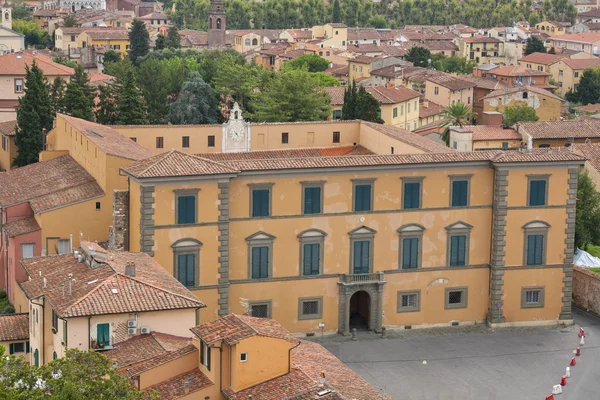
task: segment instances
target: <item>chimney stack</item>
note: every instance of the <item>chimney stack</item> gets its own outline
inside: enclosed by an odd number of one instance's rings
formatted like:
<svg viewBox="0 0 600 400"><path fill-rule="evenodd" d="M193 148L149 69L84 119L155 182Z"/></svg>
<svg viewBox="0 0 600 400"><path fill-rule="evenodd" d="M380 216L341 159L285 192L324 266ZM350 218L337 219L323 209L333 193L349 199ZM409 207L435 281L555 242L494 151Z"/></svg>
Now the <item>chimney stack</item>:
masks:
<svg viewBox="0 0 600 400"><path fill-rule="evenodd" d="M133 262L129 262L126 264L125 271L125 275L132 277L135 277L136 275L136 268L134 263Z"/></svg>

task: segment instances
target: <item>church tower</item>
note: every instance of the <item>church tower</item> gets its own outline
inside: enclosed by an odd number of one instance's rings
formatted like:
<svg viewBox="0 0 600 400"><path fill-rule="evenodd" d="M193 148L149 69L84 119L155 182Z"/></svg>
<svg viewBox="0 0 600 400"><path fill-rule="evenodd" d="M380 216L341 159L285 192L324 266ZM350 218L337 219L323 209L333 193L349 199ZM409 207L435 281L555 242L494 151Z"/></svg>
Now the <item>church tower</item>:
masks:
<svg viewBox="0 0 600 400"><path fill-rule="evenodd" d="M12 10L10 5L9 5L7 0L5 0L4 4L2 5L1 12L1 22L0 26L1 26L8 29L12 29Z"/></svg>
<svg viewBox="0 0 600 400"><path fill-rule="evenodd" d="M226 19L226 15L224 7L224 0L210 0L210 8L208 12L208 45L210 48L225 47L226 41L225 42Z"/></svg>

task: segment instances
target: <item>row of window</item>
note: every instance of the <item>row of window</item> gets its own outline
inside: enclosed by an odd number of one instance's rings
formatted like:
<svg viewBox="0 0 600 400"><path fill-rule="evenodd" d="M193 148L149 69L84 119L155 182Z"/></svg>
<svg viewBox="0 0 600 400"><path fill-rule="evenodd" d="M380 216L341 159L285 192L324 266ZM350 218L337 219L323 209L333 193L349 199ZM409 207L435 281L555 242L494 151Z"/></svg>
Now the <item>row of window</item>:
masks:
<svg viewBox="0 0 600 400"><path fill-rule="evenodd" d="M397 118L398 116L398 107L394 107L393 110L393 118ZM413 103L413 109L414 111L418 111L418 102L416 99ZM404 116L404 104L400 104L400 116ZM407 102L407 113L411 113L411 102Z"/></svg>
<svg viewBox="0 0 600 400"><path fill-rule="evenodd" d="M188 136L182 136L182 142L181 147L184 148L189 148L190 146L190 137ZM156 137L156 149L160 149L164 148L164 137ZM215 137L214 135L211 135L207 136L207 147L215 147ZM137 137L130 137L131 141L137 142Z"/></svg>

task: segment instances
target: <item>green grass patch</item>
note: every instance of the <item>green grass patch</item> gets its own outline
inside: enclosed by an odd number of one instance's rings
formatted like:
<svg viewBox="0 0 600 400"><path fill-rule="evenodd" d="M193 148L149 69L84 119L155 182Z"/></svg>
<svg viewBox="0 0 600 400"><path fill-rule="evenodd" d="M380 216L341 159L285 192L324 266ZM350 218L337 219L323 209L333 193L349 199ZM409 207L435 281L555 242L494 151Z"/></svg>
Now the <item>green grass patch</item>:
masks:
<svg viewBox="0 0 600 400"><path fill-rule="evenodd" d="M589 244L585 250L593 256L598 257L600 257L600 246L590 245Z"/></svg>
<svg viewBox="0 0 600 400"><path fill-rule="evenodd" d="M600 274L600 268L589 268L590 271Z"/></svg>

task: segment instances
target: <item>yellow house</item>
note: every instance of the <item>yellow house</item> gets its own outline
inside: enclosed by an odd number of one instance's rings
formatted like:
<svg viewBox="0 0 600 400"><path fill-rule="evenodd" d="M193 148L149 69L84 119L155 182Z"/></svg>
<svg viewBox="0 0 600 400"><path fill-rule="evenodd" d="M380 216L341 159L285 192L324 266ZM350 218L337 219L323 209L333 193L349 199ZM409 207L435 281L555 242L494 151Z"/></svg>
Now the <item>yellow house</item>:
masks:
<svg viewBox="0 0 600 400"><path fill-rule="evenodd" d="M427 125L435 121L440 121L443 117L443 111L444 107L431 101L427 100L423 100L419 106L419 127Z"/></svg>
<svg viewBox="0 0 600 400"><path fill-rule="evenodd" d="M262 46L261 36L251 31L237 31L234 35L234 46L235 50L241 53L245 53L248 51L256 49L260 49Z"/></svg>
<svg viewBox="0 0 600 400"><path fill-rule="evenodd" d="M472 107L473 103L473 89L476 85L475 83L462 79L459 77L447 74L436 74L425 77L425 99L445 107L451 104L458 103L463 103Z"/></svg>
<svg viewBox="0 0 600 400"><path fill-rule="evenodd" d="M158 29L159 27L168 25L168 17L165 13L160 11L158 12L154 12L139 17L140 21L141 20L151 28Z"/></svg>
<svg viewBox="0 0 600 400"><path fill-rule="evenodd" d="M8 121L4 122L0 122L1 148L0 146L0 171L6 171L11 169L12 163L14 159L17 155L17 147L15 143L15 135L16 121Z"/></svg>
<svg viewBox="0 0 600 400"><path fill-rule="evenodd" d="M535 28L545 33L551 37L563 35L565 34L567 29L571 24L567 22L547 21L543 21L537 24L536 24Z"/></svg>
<svg viewBox="0 0 600 400"><path fill-rule="evenodd" d="M449 141L450 147L459 151L464 151L468 152L472 151L491 150L513 150L521 148L522 138L513 128L506 128L500 125L473 125L461 127L450 127L450 137Z"/></svg>
<svg viewBox="0 0 600 400"><path fill-rule="evenodd" d="M348 27L342 23L329 23L322 26L314 26L312 29L312 33L313 39L319 39L323 40L318 44L322 48L330 47L333 48L339 48L346 49L348 42Z"/></svg>
<svg viewBox="0 0 600 400"><path fill-rule="evenodd" d="M380 104L381 110L381 117L386 125L390 125L409 130L416 129L419 119L419 102L420 94L408 88L402 87L369 86L365 88ZM346 88L338 86L326 88L326 92L330 98L331 103L333 110L332 119L336 120L342 118L342 109L344 102L344 95Z"/></svg>
<svg viewBox="0 0 600 400"><path fill-rule="evenodd" d="M380 58L375 57L365 56L358 56L348 60L348 80L351 84L354 81L359 82L370 77L371 64Z"/></svg>
<svg viewBox="0 0 600 400"><path fill-rule="evenodd" d="M515 127L527 143L529 148L570 148L571 144L600 143L600 120L593 118L580 119L560 121L544 121L521 123ZM590 152L585 155L590 155Z"/></svg>
<svg viewBox="0 0 600 400"><path fill-rule="evenodd" d="M68 51L66 50L80 48L77 37L83 32L88 31L94 29L102 29L100 28L95 28L73 27L58 27L55 31L55 46L57 50Z"/></svg>
<svg viewBox="0 0 600 400"><path fill-rule="evenodd" d="M564 55L558 54L554 54L542 53L536 52L523 57L518 60L518 65L526 68L544 72L551 72L550 70L551 66L559 61L564 58L568 58L569 57Z"/></svg>
<svg viewBox="0 0 600 400"><path fill-rule="evenodd" d="M474 37L459 38L457 42L459 49L461 55L479 64L489 64L501 62L504 63L504 43L500 40L496 38L487 36L472 36Z"/></svg>
<svg viewBox="0 0 600 400"><path fill-rule="evenodd" d="M104 29L102 30L97 30L85 31L78 35L77 40L77 44L79 48L84 48L90 46L100 46L119 51L125 54L130 47L128 30L122 29Z"/></svg>
<svg viewBox="0 0 600 400"><path fill-rule="evenodd" d="M595 68L600 67L600 58L594 57L595 58L581 59L563 59L554 64L550 68L550 72L552 73L552 77L558 86L556 90L557 94L564 95L571 90L576 92L581 78L586 69Z"/></svg>
<svg viewBox="0 0 600 400"><path fill-rule="evenodd" d="M29 329L29 313L19 313L17 314L0 315L0 346L4 347L4 356L9 355L22 356L29 360L30 356Z"/></svg>
<svg viewBox="0 0 600 400"><path fill-rule="evenodd" d="M290 131L291 124L282 124L263 140L273 144L273 151L250 151L260 130L233 117L223 128L222 153L186 154L175 150L132 163L120 170L128 177L130 191L129 218L131 251L149 252L170 273L180 278L208 306L201 311L201 321L233 313L274 318L292 332L316 332L322 323L325 330L346 333L355 326L378 330L383 326L444 326L488 321L491 325L555 324L557 320L571 321L570 275L572 267L575 194L566 190L577 183L577 172L584 158L567 151L553 152L551 158L544 152L478 152L460 153L422 137L394 127L350 120L340 132L332 131L340 123L302 124L301 130ZM363 147L375 154L337 155L328 148L310 149L302 145L310 137L321 137L334 145L345 143ZM316 125L330 126L330 134L310 135ZM204 138L202 126L189 139ZM162 126L165 136L178 129ZM281 150L292 142L297 149Z"/></svg>
<svg viewBox="0 0 600 400"><path fill-rule="evenodd" d="M559 120L561 115L561 111L564 100L550 92L546 90L532 86L524 86L507 89L503 89L494 91L482 98L483 102L483 111L497 111L503 113L507 107L522 104L534 108L540 121L546 121Z"/></svg>

